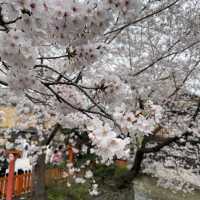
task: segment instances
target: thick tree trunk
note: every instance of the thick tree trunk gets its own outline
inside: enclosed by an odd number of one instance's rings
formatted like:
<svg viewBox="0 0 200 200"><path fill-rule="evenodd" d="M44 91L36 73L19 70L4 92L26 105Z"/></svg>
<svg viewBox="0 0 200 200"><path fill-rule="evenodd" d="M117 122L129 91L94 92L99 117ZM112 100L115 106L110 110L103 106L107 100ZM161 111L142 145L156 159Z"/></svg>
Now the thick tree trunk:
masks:
<svg viewBox="0 0 200 200"><path fill-rule="evenodd" d="M38 159L37 164L34 166L32 174L32 200L47 200L47 195L45 187L45 154L43 154L38 157Z"/></svg>
<svg viewBox="0 0 200 200"><path fill-rule="evenodd" d="M141 168L141 164L143 160L144 156L144 153L140 148L136 153L134 164L130 170L118 178L116 181L117 188L122 189L128 188L129 187L133 184L133 180L137 177L139 173Z"/></svg>
<svg viewBox="0 0 200 200"><path fill-rule="evenodd" d="M138 149L135 156L133 165L131 169L127 172L121 176L120 176L116 182L119 189L124 189L129 187L133 184L133 180L138 176L141 168L141 165L143 161L145 152L144 151L147 141L147 137L144 137L141 147Z"/></svg>
<svg viewBox="0 0 200 200"><path fill-rule="evenodd" d="M32 174L32 200L46 200L48 199L47 194L45 187L45 154L41 154L43 155L39 155L37 162L38 163L34 166ZM50 143L53 139L58 131L62 129L60 124L57 123L47 139L48 140L44 140L41 145L46 145L46 146L50 144Z"/></svg>

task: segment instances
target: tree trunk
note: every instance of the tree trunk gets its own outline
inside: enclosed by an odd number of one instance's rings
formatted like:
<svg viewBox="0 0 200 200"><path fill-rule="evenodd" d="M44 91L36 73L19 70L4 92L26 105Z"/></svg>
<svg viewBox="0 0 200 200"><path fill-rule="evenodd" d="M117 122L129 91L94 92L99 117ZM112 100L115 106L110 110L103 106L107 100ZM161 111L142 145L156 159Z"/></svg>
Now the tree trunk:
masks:
<svg viewBox="0 0 200 200"><path fill-rule="evenodd" d="M144 154L144 152L140 149L136 152L135 161L134 159L134 164L130 170L124 174L117 178L116 182L117 188L122 189L128 188L129 187L133 184L133 180L137 177L139 173L141 168L141 164L143 160Z"/></svg>
<svg viewBox="0 0 200 200"><path fill-rule="evenodd" d="M145 146L148 140L147 141L147 137L144 137L141 147L138 149L135 156L133 165L131 169L127 172L121 176L116 180L117 187L120 189L125 189L126 187L130 187L133 183L133 181L139 174L141 167L141 165L143 161L145 152L144 153Z"/></svg>
<svg viewBox="0 0 200 200"><path fill-rule="evenodd" d="M32 176L32 200L47 200L47 195L45 187L45 154L41 154L43 155L39 155L37 163L34 167L33 169Z"/></svg>

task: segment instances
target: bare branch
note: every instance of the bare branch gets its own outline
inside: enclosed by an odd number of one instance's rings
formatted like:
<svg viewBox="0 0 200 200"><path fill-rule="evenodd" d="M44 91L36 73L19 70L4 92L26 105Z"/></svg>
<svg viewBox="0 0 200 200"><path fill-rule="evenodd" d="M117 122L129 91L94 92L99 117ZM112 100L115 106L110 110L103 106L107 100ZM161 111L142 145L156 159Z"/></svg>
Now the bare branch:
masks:
<svg viewBox="0 0 200 200"><path fill-rule="evenodd" d="M131 25L133 25L140 22L144 21L144 20L160 13L163 12L163 11L168 9L178 3L181 0L177 0L172 3L153 12L138 19L136 19L136 20L126 24L118 28L111 31L105 33L104 35L108 35L112 33L117 32L117 35L123 30Z"/></svg>
<svg viewBox="0 0 200 200"><path fill-rule="evenodd" d="M7 87L8 85L8 83L4 81L0 80L0 84Z"/></svg>

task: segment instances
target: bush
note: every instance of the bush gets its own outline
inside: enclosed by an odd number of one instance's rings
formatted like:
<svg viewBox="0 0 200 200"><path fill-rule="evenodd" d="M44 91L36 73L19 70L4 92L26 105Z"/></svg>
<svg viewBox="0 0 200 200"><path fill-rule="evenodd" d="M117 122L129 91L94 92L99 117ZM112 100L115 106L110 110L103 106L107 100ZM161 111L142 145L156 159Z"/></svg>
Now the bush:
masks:
<svg viewBox="0 0 200 200"><path fill-rule="evenodd" d="M49 186L47 190L48 192L48 200L64 200L67 194L66 193L66 188L62 186L58 185L60 186L56 185L56 186L54 185L50 187Z"/></svg>
<svg viewBox="0 0 200 200"><path fill-rule="evenodd" d="M96 164L95 168L94 169L94 176L98 178L98 177L105 178L110 177L108 178L113 177L113 178L118 177L122 175L128 171L128 170L127 166L117 166L114 164L113 164L109 166L108 166L101 164Z"/></svg>
<svg viewBox="0 0 200 200"><path fill-rule="evenodd" d="M66 161L62 161L64 162L59 163L61 164L55 165L51 163L46 164L46 168L49 169L56 168L65 169L66 167Z"/></svg>
<svg viewBox="0 0 200 200"><path fill-rule="evenodd" d="M89 191L88 193L89 187L85 184L74 184L69 188L67 190L67 194L66 199L67 199L70 198L68 199L79 200L88 200L89 198Z"/></svg>
<svg viewBox="0 0 200 200"><path fill-rule="evenodd" d="M67 185L66 184L62 184L56 185L55 184L47 188L48 194L48 200L63 200L67 199L78 200L88 200L89 198L89 194L88 189L89 191L89 186L86 184L77 184L75 183L70 186L72 187L67 187Z"/></svg>
<svg viewBox="0 0 200 200"><path fill-rule="evenodd" d="M97 178L102 178L113 177L115 173L115 170L116 166L114 165L107 166L102 164L96 164L96 165L94 169L94 176Z"/></svg>
<svg viewBox="0 0 200 200"><path fill-rule="evenodd" d="M114 174L115 178L117 178L121 176L127 172L128 170L129 169L125 166L119 166L115 168L115 173Z"/></svg>
<svg viewBox="0 0 200 200"><path fill-rule="evenodd" d="M90 160L91 162L95 162L96 158L96 155L94 154L82 154L84 155L79 155L76 157L76 161L75 165L76 167L80 167L81 165L85 164L87 160Z"/></svg>

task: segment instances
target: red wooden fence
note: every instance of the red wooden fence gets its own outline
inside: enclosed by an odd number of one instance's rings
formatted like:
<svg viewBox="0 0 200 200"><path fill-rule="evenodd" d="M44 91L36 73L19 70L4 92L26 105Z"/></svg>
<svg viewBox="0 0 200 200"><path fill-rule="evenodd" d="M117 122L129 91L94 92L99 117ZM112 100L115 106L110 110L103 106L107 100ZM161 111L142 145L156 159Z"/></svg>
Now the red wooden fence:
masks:
<svg viewBox="0 0 200 200"><path fill-rule="evenodd" d="M14 188L13 195L16 196L20 196L24 194L29 193L31 190L32 174L30 171L29 173L25 173L16 175L14 177ZM64 170L57 168L52 168L54 169L50 169L46 170L45 179L45 183L47 184L53 181L53 180L63 178L63 174ZM0 177L0 199L4 199L6 196L7 189L11 192L10 195L12 199L12 192L13 188L12 188L9 190L7 186L8 184L8 176L3 176L5 177ZM68 155L68 161L72 163L74 163L74 154L73 149L71 144L70 143L67 147ZM7 152L9 154L15 155L15 158L20 157L21 153L21 152L15 150Z"/></svg>
<svg viewBox="0 0 200 200"><path fill-rule="evenodd" d="M15 175L14 178L14 196L20 196L27 193L31 192L32 173L30 172L26 173L24 173L19 175ZM47 184L51 181L56 179L60 179L64 176L63 175L64 170L62 169L57 168L54 168L46 170L46 184ZM0 177L0 199L4 199L6 195L6 191L8 179L8 177L6 176L2 177Z"/></svg>

